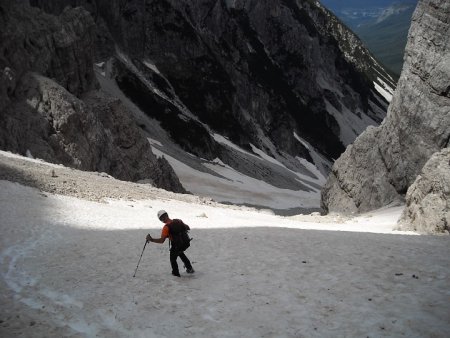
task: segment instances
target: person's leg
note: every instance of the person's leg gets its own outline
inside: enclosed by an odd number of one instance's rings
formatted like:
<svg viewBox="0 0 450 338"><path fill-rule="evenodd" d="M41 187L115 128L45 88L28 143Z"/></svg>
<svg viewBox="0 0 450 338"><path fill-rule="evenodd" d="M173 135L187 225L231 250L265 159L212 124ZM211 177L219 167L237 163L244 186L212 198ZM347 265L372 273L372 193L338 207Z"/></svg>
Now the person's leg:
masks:
<svg viewBox="0 0 450 338"><path fill-rule="evenodd" d="M172 269L172 274L179 277L180 276L177 262L178 252L171 250L170 253L170 261Z"/></svg>
<svg viewBox="0 0 450 338"><path fill-rule="evenodd" d="M194 272L194 271L190 262L188 258L184 253L185 252L181 252L180 254L179 252L179 256L183 262L186 268L187 272L191 273Z"/></svg>

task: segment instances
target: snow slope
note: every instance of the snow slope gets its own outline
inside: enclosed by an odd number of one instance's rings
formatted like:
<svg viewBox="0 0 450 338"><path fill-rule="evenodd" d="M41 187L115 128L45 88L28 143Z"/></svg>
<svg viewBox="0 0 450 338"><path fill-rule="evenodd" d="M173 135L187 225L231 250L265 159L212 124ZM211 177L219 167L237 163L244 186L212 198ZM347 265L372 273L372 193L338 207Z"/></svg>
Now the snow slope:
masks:
<svg viewBox="0 0 450 338"><path fill-rule="evenodd" d="M449 331L450 298L450 248L447 237L412 236L392 230L402 208L387 209L358 217L303 215L283 217L252 209L227 206L182 196L166 195L155 190L149 190L147 199L89 201L78 198L50 194L4 180L0 182L0 337L331 337L431 337L445 337ZM132 276L143 247L146 233L159 236L161 225L155 216L159 209L166 209L171 216L181 218L192 227L191 235L194 239L187 252L197 272L193 275L182 274L181 278L171 277L167 245L150 244L146 247L136 278ZM133 189L138 185L106 178L122 190ZM79 178L87 185L92 184L88 172ZM58 175L63 175L61 167L56 167ZM69 174L77 171L66 169Z"/></svg>
<svg viewBox="0 0 450 338"><path fill-rule="evenodd" d="M320 205L320 188L311 187L311 192L304 191L278 188L263 181L255 179L240 172L224 164L218 159L213 163L204 163L203 165L221 176L219 177L196 170L191 167L153 147L152 150L158 157L164 156L175 170L183 185L187 190L203 196L208 196L219 202L230 202L236 204L258 205L263 208L284 209L296 208L309 209L313 209ZM323 183L316 179L309 178L309 181L316 184ZM303 177L302 183L309 182Z"/></svg>
<svg viewBox="0 0 450 338"><path fill-rule="evenodd" d="M312 146L308 147L315 164L299 158L291 158L294 162L289 169L283 164L255 147L258 151L254 153L248 152L221 135L211 132L208 126L204 125L205 129L210 131L213 139L248 164L255 177L258 171L270 172L270 180L266 175L265 180L252 177L248 171L236 169L226 165L220 160L212 162L188 153L175 144L168 133L161 127L159 122L148 116L127 98L107 72L106 76L98 76L103 69L96 69L97 78L103 91L121 100L124 105L132 111L140 125L145 125L143 131L146 135L154 153L158 156L163 156L168 160L185 188L196 195L214 199L220 202L257 206L261 208L270 208L281 214L291 214L299 211L320 210L320 187L327 181L323 175L331 169L331 163ZM184 118L195 118L180 103L174 102L185 113ZM129 59L122 53L118 51L121 60L133 68ZM143 63L152 70L152 63L148 60ZM111 62L105 62L105 68L111 67ZM280 155L280 160L289 160ZM135 69L136 75L140 73Z"/></svg>

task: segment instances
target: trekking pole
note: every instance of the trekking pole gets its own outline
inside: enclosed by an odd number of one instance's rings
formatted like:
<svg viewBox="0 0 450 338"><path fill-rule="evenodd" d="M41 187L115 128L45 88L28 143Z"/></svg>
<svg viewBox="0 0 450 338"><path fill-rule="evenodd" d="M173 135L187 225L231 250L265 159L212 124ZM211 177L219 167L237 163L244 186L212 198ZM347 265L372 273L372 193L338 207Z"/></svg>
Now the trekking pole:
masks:
<svg viewBox="0 0 450 338"><path fill-rule="evenodd" d="M146 241L143 249L141 254L137 265L133 276L134 278L137 271L139 265L145 249L146 245L148 242Z"/></svg>

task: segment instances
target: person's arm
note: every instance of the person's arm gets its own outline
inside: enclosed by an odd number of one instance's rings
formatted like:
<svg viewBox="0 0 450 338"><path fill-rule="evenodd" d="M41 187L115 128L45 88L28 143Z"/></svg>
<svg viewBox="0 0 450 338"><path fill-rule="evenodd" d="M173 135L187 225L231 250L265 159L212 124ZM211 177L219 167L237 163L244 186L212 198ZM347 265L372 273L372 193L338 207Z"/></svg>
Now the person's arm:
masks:
<svg viewBox="0 0 450 338"><path fill-rule="evenodd" d="M168 226L164 226L161 235L161 237L157 239L156 238L152 238L150 234L148 234L146 238L147 242L152 242L161 244L165 242L166 239L169 235L169 231L167 227Z"/></svg>
<svg viewBox="0 0 450 338"><path fill-rule="evenodd" d="M147 241L155 243L157 243L161 244L165 242L166 238L167 237L163 237L156 239L157 238L148 237L149 235L147 237Z"/></svg>

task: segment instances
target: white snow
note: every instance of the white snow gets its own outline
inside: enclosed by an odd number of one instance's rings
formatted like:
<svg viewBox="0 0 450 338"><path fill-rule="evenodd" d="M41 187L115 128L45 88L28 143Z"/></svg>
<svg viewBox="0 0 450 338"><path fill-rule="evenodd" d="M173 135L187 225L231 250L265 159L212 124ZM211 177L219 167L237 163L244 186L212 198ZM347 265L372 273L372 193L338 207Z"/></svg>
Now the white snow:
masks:
<svg viewBox="0 0 450 338"><path fill-rule="evenodd" d="M151 145L157 145L161 147L163 147L162 143L157 140L153 139L154 138L147 137L147 139Z"/></svg>
<svg viewBox="0 0 450 338"><path fill-rule="evenodd" d="M317 151L314 147L305 140L301 138L294 132L294 136L301 144L307 148L310 154L311 158L312 158L317 169L320 171L322 175L326 175L328 171L327 167L331 167L331 162Z"/></svg>
<svg viewBox="0 0 450 338"><path fill-rule="evenodd" d="M308 170L314 175L318 178L318 182L320 186L323 186L326 182L326 178L315 165L311 163L305 159L304 158L296 157L297 160Z"/></svg>
<svg viewBox="0 0 450 338"><path fill-rule="evenodd" d="M160 72L154 63L149 61L150 60L144 60L143 62L146 67L150 69L154 72L158 74L162 74Z"/></svg>
<svg viewBox="0 0 450 338"><path fill-rule="evenodd" d="M392 77L392 76L387 73L384 71L382 66L371 56L371 58L376 62L374 63L378 66L378 70L376 67L371 68L374 70L378 73L378 75L385 79L384 80L379 77L377 77L378 80L384 82L385 84L385 81L389 82L388 86L390 90L389 91L393 93L395 86L396 88L396 83Z"/></svg>
<svg viewBox="0 0 450 338"><path fill-rule="evenodd" d="M374 83L375 88L389 103L392 101L394 90L381 79L378 77L377 79L378 83L374 81L373 83Z"/></svg>
<svg viewBox="0 0 450 338"><path fill-rule="evenodd" d="M335 117L340 129L340 139L345 146L351 144L368 126L373 125L377 125L377 123L365 114L360 112L359 116L343 105L341 111L338 111L328 100L324 99L326 105L326 109L331 115Z"/></svg>
<svg viewBox="0 0 450 338"><path fill-rule="evenodd" d="M254 156L256 155L252 154L233 143L225 137L221 135L216 133L212 133L211 135L214 139L217 142L227 146L236 150L247 155Z"/></svg>
<svg viewBox="0 0 450 338"><path fill-rule="evenodd" d="M237 171L230 167L216 161L202 164L207 168L217 173L221 177L199 171L192 168L152 146L152 151L159 157L164 156L172 166L183 185L187 190L201 196L208 196L219 202L230 202L236 204L247 204L260 206L277 209L287 209L300 207L307 208L313 208L320 204L320 195L318 191L305 192L278 188L265 182L245 175ZM310 177L296 173L299 177L313 181Z"/></svg>
<svg viewBox="0 0 450 338"><path fill-rule="evenodd" d="M126 54L116 45L116 54L119 59L124 62L124 63L142 82L144 84L157 95L163 99L175 105L187 118L192 119L200 123L201 123L196 116L189 111L179 99L175 94L175 98L170 98L164 93L154 86L152 82L147 79L137 68ZM152 63L147 60L145 65L148 67L152 67ZM158 70L152 69L159 73L164 79L164 75L160 74ZM203 126L208 129L206 125L202 123Z"/></svg>
<svg viewBox="0 0 450 338"><path fill-rule="evenodd" d="M279 166L294 174L300 178L298 181L309 186L315 192L308 192L277 188L271 185L240 173L228 166L216 166L212 164L203 164L208 168L216 172L228 180L221 181L222 189L217 189L217 178L211 177L210 184L215 188L209 191L207 196L213 197L217 201L234 203L239 204L245 203L255 205L265 206L277 209L288 209L298 207L317 207L320 203L320 195L318 190L307 183L313 183L323 185L326 180L320 170L313 164L299 158L297 158L306 168L318 178L315 179L309 176L292 170L276 159L268 155L263 151L252 144L250 144L252 151L262 159L266 161ZM247 155L258 157L246 151L219 134L212 134L213 138L218 142ZM186 181L183 174L180 169L179 162L173 159L169 161L174 168L177 174L184 185ZM199 187L197 183L192 184L188 183L192 190L187 189L205 197L205 190ZM205 177L202 172L195 175L203 182ZM304 144L309 149L307 145L294 133L298 140Z"/></svg>
<svg viewBox="0 0 450 338"><path fill-rule="evenodd" d="M274 164L284 167L283 164L282 164L274 158L268 155L263 151L258 148L252 144L250 144L251 147L253 152L258 155L263 159Z"/></svg>
<svg viewBox="0 0 450 338"><path fill-rule="evenodd" d="M90 337L311 337L445 337L450 329L449 315L450 311L450 248L447 237L409 236L392 230L402 208L386 209L353 218L309 216L281 217L246 209L184 202L183 200L151 198L143 201L112 200L105 203L97 203L74 198L41 193L37 190L6 181L0 181L0 293L2 297L0 316L0 336L49 337L73 336ZM181 218L191 226L192 245L186 252L197 273L188 276L181 267L182 278L171 277L168 246L149 243L146 247L135 278L132 277L143 249L146 233L158 238L161 228L155 212L165 208L173 218Z"/></svg>
<svg viewBox="0 0 450 338"><path fill-rule="evenodd" d="M294 132L294 136L306 149L310 150L310 148L306 141L305 141L296 134L296 132Z"/></svg>
<svg viewBox="0 0 450 338"><path fill-rule="evenodd" d="M256 147L252 144L250 144L252 151L260 156L260 157L269 162L277 165L291 172L296 175L300 178L299 182L305 184L313 182L321 186L325 183L326 179L320 172L314 164L310 163L306 160L299 157L297 159L304 167L312 173L315 174L317 178L315 179L311 177L289 169L283 164L274 158L268 155L264 152ZM311 188L314 189L316 188Z"/></svg>

